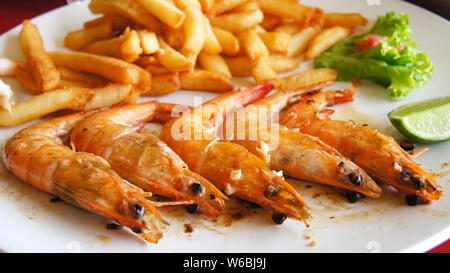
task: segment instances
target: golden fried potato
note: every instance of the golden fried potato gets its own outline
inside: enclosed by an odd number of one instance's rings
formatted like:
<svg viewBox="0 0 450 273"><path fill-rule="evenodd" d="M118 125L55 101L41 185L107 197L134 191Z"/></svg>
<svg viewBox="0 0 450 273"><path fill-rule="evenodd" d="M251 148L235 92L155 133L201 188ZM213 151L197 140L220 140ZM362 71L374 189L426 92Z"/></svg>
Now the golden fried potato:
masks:
<svg viewBox="0 0 450 273"><path fill-rule="evenodd" d="M22 51L27 61L27 65L33 75L40 90L45 92L53 89L59 84L60 76L54 64L44 49L43 42L38 29L34 24L27 20L22 22L22 28L20 32L20 42Z"/></svg>
<svg viewBox="0 0 450 273"><path fill-rule="evenodd" d="M86 72L101 76L114 82L125 84L130 84L135 85L142 90L149 90L151 83L151 74L144 69L134 64L123 61L119 59L95 54L79 52L50 52L49 55L53 61L58 66L65 67L77 71Z"/></svg>
<svg viewBox="0 0 450 273"><path fill-rule="evenodd" d="M230 79L223 74L218 72L202 70L196 70L198 69L188 72L181 72L180 74L181 88L187 90L209 91L216 92L227 92L233 90L233 85Z"/></svg>
<svg viewBox="0 0 450 273"><path fill-rule="evenodd" d="M305 54L304 59L307 60L313 59L320 56L324 51L328 49L336 43L346 38L352 33L351 29L338 26L325 29L315 36L309 45L307 52Z"/></svg>

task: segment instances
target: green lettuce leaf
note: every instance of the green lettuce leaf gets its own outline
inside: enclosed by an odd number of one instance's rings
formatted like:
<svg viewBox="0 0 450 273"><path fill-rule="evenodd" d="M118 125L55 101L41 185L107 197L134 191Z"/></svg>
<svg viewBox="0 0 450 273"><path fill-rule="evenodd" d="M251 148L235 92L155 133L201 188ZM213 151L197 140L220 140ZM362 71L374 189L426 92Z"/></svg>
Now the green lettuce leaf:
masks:
<svg viewBox="0 0 450 273"><path fill-rule="evenodd" d="M416 49L418 45L411 40L411 31L407 14L397 14L394 12L389 12L384 16L380 16L375 24L369 32L343 41L336 44L319 57L315 59L314 64L316 68L323 67L335 68L339 73L338 80L343 81L350 81L353 77L357 76L362 79L369 79L386 87L391 96L399 100L405 97L412 89L425 83L432 77L434 67L432 63L425 53ZM358 41L367 39L367 34L372 34L389 37L383 40L379 45L360 52L356 52L356 46Z"/></svg>

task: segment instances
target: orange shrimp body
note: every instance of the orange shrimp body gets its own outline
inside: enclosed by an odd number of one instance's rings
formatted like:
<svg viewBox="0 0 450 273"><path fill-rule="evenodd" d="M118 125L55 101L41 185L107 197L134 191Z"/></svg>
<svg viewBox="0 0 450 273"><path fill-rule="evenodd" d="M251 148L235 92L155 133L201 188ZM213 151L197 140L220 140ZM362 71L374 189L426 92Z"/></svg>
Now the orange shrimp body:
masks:
<svg viewBox="0 0 450 273"><path fill-rule="evenodd" d="M276 130L267 130L266 126L262 126L254 120L246 120L246 135L244 139L238 138L239 132L235 131L233 141L243 146L256 155L267 162L273 170L282 171L284 175L299 179L335 186L376 198L380 197L381 189L366 172L335 149L317 138L283 126L272 127ZM307 87L290 92L277 92L246 107L243 111L254 111L263 106L267 109L272 118L289 103L290 99L307 92L326 86L332 83L323 83L321 84ZM250 116L254 119L264 120L257 116L265 113L261 112ZM237 121L243 118L239 112L234 117ZM252 139L248 136L253 133L258 138ZM276 124L277 120L270 120L269 122Z"/></svg>
<svg viewBox="0 0 450 273"><path fill-rule="evenodd" d="M208 216L215 217L220 214L224 206L224 195L206 179L188 169L186 163L162 141L154 135L139 133L138 130L148 121L165 116L175 105L157 103L156 100L144 103L135 104L118 107L96 113L80 122L74 129L71 138L71 144L76 150L92 153L106 159L111 166L120 176L143 189L152 193L178 201L195 201L196 210Z"/></svg>
<svg viewBox="0 0 450 273"><path fill-rule="evenodd" d="M392 137L380 133L365 126L358 126L350 122L333 120L327 117L320 117L321 114L329 115L333 111L323 108L338 103L347 96L352 96L348 91L342 92L335 91L327 92L317 92L303 95L300 101L291 107L280 120L280 123L290 128L299 128L301 132L315 136L336 149L366 171L372 177L377 181L385 183L394 187L401 192L411 195L416 195L426 200L438 200L441 193L434 178L412 161L413 157L404 151Z"/></svg>
<svg viewBox="0 0 450 273"><path fill-rule="evenodd" d="M305 203L298 193L289 184L285 182L283 177L276 174L269 168L265 162L240 145L218 138L215 130L221 125L221 121L227 114L264 96L274 88L270 82L264 82L254 86L225 94L182 114L179 118L173 119L165 124L160 137L187 163L190 168L213 183L228 196L232 195L245 200L259 204L271 215L275 223L281 224L287 216L304 220L309 219L309 214L305 208Z"/></svg>
<svg viewBox="0 0 450 273"><path fill-rule="evenodd" d="M54 119L33 125L21 130L8 140L2 152L4 164L8 170L24 181L44 191L55 195L69 203L86 210L115 220L129 228L145 240L155 243L162 237L162 221L157 211L145 197L145 193L140 189L130 184L113 171L105 160L97 156L87 153L75 152L63 144L70 131L80 121L91 113L79 113Z"/></svg>

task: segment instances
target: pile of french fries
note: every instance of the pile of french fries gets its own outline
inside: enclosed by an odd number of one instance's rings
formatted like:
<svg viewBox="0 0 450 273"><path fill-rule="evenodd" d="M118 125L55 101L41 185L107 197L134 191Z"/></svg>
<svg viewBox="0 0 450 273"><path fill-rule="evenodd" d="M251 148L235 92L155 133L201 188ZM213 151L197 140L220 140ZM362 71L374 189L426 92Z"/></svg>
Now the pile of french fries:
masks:
<svg viewBox="0 0 450 273"><path fill-rule="evenodd" d="M61 109L87 110L136 101L141 96L156 96L168 94L181 89L217 92L233 91L232 77L252 77L257 81L273 79L278 89L291 89L323 81L336 80L337 72L331 69L318 69L302 72L286 77L279 77L279 73L295 70L300 66L301 54L304 60L314 59L337 42L349 36L355 28L366 24L367 20L359 14L325 13L321 8L302 5L296 0L90 0L89 7L91 12L100 16L84 23L82 28L68 33L62 43L72 52L46 52L37 27L28 21L24 21L20 36L21 47L27 63L10 61L8 69L0 70L0 75L14 74L28 92L36 96L14 106L10 112L0 109L0 126L9 126L22 123Z"/></svg>

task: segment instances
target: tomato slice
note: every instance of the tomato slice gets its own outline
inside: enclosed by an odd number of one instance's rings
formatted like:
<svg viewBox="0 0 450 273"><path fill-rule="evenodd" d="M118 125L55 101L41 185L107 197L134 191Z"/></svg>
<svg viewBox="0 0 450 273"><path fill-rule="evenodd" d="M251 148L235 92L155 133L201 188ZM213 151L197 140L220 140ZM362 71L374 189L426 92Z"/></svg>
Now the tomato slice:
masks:
<svg viewBox="0 0 450 273"><path fill-rule="evenodd" d="M358 53L360 52L379 45L381 42L381 40L385 40L389 38L388 37L374 34L368 34L366 38L367 39L357 41L356 44L356 52ZM402 45L396 45L395 48L400 51L404 49L405 45L401 44Z"/></svg>
<svg viewBox="0 0 450 273"><path fill-rule="evenodd" d="M386 36L377 35L373 34L368 34L366 38L367 39L357 41L356 44L356 51L359 52L366 50L373 47L378 46L381 42L381 40L384 40L389 38Z"/></svg>

